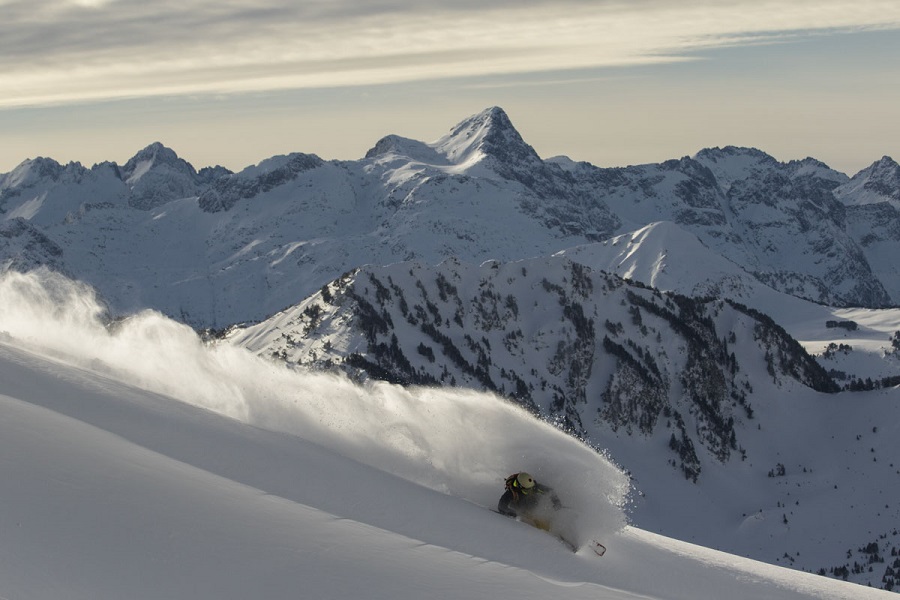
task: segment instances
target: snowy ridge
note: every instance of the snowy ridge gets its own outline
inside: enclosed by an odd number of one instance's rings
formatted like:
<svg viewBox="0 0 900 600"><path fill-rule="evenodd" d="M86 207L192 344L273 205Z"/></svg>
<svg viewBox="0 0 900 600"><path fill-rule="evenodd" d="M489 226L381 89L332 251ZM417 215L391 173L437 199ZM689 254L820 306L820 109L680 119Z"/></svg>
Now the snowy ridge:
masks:
<svg viewBox="0 0 900 600"><path fill-rule="evenodd" d="M237 350L206 347L185 327L149 312L108 327L91 291L55 276L37 272L28 276L6 275L1 279L0 348L0 451L16 461L0 461L0 474L6 483L0 493L0 593L5 597L233 599L264 595L269 598L364 596L377 599L503 597L714 599L891 598L879 591L743 559L623 526L619 504L626 480L605 459L523 413L480 393L410 391L383 384L360 388L340 379L274 369ZM611 551L600 561L586 550L574 555L545 534L485 510L498 496L498 474L531 460L543 461L542 477L580 503L577 482L590 482L592 494L582 513L598 520L584 530L602 536ZM497 437L495 417L512 426ZM317 413L316 403L327 396L328 413ZM202 409L177 400L200 402Z"/></svg>
<svg viewBox="0 0 900 600"><path fill-rule="evenodd" d="M730 298L756 307L756 301L750 301L752 292L777 294L774 290L762 284L739 266L709 249L694 235L670 222L660 222L650 224L636 231L593 244L588 244L560 251L557 255L564 256L594 269L614 273L626 279L631 279L661 290L668 290L691 296L718 296ZM730 286L726 293L721 290L724 285Z"/></svg>

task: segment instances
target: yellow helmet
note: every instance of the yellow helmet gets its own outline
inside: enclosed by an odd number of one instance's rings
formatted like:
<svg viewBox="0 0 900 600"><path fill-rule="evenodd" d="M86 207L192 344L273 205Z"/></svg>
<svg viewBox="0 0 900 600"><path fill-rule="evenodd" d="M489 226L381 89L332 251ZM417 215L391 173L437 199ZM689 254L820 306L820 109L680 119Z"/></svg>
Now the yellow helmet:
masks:
<svg viewBox="0 0 900 600"><path fill-rule="evenodd" d="M516 480L520 488L527 489L531 489L535 484L533 477L529 474L525 472L521 472L517 474Z"/></svg>

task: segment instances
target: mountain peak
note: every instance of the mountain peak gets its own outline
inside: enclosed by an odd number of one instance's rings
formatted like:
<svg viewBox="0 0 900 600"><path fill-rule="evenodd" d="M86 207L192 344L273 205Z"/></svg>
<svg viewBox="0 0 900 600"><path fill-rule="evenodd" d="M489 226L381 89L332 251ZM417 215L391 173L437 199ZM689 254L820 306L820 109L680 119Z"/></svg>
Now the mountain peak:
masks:
<svg viewBox="0 0 900 600"><path fill-rule="evenodd" d="M764 170L778 167L782 164L769 154L755 148L749 147L726 146L721 148L717 147L703 149L695 155L694 160L706 167L712 172L721 188L726 191L736 182L744 180Z"/></svg>
<svg viewBox="0 0 900 600"><path fill-rule="evenodd" d="M525 142L512 123L505 111L501 107L493 106L461 122L451 129L450 133L434 144L435 149L454 163L459 164L470 162L478 162L485 157L491 157L505 164L541 161L532 147Z"/></svg>
<svg viewBox="0 0 900 600"><path fill-rule="evenodd" d="M514 128L506 112L500 106L493 106L473 115L457 124L453 129L454 132L469 127L481 127L485 126L501 128Z"/></svg>
<svg viewBox="0 0 900 600"><path fill-rule="evenodd" d="M165 162L171 162L179 160L176 152L157 141L150 144L141 150L133 157L129 161L126 165L135 161L153 159Z"/></svg>
<svg viewBox="0 0 900 600"><path fill-rule="evenodd" d="M154 142L141 150L122 167L123 179L130 185L134 184L153 168L165 166L172 170L192 177L196 177L196 172L192 165L177 156L176 152L159 142Z"/></svg>
<svg viewBox="0 0 900 600"><path fill-rule="evenodd" d="M33 159L27 159L21 163L11 172L3 177L2 182L4 188L23 187L30 185L41 179L47 179L56 180L65 168L61 164L50 158L38 157Z"/></svg>
<svg viewBox="0 0 900 600"><path fill-rule="evenodd" d="M900 165L889 156L885 156L857 174L844 186L837 191L843 202L849 204L870 204L887 201L900 208Z"/></svg>
<svg viewBox="0 0 900 600"><path fill-rule="evenodd" d="M472 117L471 119L477 121L487 123L493 127L513 129L514 131L514 128L506 112L500 106L494 106L486 109L480 113Z"/></svg>
<svg viewBox="0 0 900 600"><path fill-rule="evenodd" d="M756 148L750 147L727 146L721 147L705 148L698 152L694 158L701 162L716 162L732 160L751 160L760 163L775 164L779 163L774 157Z"/></svg>
<svg viewBox="0 0 900 600"><path fill-rule="evenodd" d="M900 171L900 165L889 156L885 155L879 160L878 160L869 168L876 172L882 172L890 174L894 174Z"/></svg>
<svg viewBox="0 0 900 600"><path fill-rule="evenodd" d="M376 159L393 155L428 164L442 164L446 162L445 158L441 156L431 147L425 143L395 135L387 135L378 141L365 155L365 159Z"/></svg>

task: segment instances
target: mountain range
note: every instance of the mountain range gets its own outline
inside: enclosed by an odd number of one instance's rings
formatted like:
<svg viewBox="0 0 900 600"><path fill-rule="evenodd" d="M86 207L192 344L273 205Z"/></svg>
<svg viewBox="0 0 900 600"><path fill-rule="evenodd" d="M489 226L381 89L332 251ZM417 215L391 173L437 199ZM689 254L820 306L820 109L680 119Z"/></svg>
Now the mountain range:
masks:
<svg viewBox="0 0 900 600"><path fill-rule="evenodd" d="M694 236L714 253L732 262L756 280L787 294L834 306L885 307L900 304L900 268L891 258L900 248L898 219L900 167L887 156L851 178L812 159L782 163L756 149L728 147L703 150L693 157L634 167L602 168L561 158L542 160L514 128L505 112L495 106L464 121L435 143L424 143L392 135L379 140L362 160L328 162L308 153L277 156L233 174L219 167L197 170L161 144L151 144L122 166L106 162L87 168L75 162L63 166L48 158L29 159L0 178L0 257L19 270L45 264L97 287L117 313L151 307L198 327L224 327L237 322L260 320L293 305L343 273L364 264L382 265L410 259L433 264L452 256L466 262L506 261L543 256L571 247L607 240L659 222L670 222Z"/></svg>

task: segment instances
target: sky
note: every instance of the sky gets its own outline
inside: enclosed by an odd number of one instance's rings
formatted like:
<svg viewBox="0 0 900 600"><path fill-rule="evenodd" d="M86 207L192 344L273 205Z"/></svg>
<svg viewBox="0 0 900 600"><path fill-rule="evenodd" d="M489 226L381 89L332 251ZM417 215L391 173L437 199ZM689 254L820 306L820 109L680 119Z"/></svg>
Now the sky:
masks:
<svg viewBox="0 0 900 600"><path fill-rule="evenodd" d="M628 0L456 0L451 3L427 0L191 0L0 0L0 173L10 171L24 159L42 156L89 165L110 159L121 164L151 142L161 141L198 168L219 164L236 171L276 154L307 151L328 159L358 159L384 135L396 134L428 142L437 140L457 122L490 106L502 106L522 135L544 158L562 154L604 167L655 162L693 154L705 147L732 145L757 147L784 161L812 156L851 175L887 154L900 159L900 2L875 0Z"/></svg>

